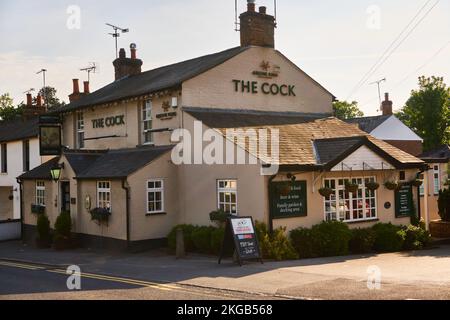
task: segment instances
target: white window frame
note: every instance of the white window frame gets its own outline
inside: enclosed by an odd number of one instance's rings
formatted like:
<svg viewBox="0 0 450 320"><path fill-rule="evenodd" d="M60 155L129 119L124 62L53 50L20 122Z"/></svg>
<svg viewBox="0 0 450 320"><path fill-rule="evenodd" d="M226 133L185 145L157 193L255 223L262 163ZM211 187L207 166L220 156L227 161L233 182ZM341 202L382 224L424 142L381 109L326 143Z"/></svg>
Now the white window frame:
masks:
<svg viewBox="0 0 450 320"><path fill-rule="evenodd" d="M77 133L76 138L77 148L79 149L83 149L85 146L84 136L85 130L84 132L85 127L84 122L84 116L83 112L77 112L76 115L76 131ZM83 139L80 139L80 137L82 134Z"/></svg>
<svg viewBox="0 0 450 320"><path fill-rule="evenodd" d="M154 140L153 133L149 132L152 130L153 126L153 118L152 114L153 110L153 105L152 100L146 100L143 105L141 110L142 114L142 141L144 145L152 145L154 144ZM151 123L150 128L146 129L146 125L149 121ZM150 134L150 141L146 141L147 134Z"/></svg>
<svg viewBox="0 0 450 320"><path fill-rule="evenodd" d="M147 214L155 214L164 213L165 211L165 207L164 186L164 180L162 179L149 179L151 180L147 180L146 185L146 208ZM159 201L156 200L155 196L153 202L155 205L158 201L159 202L161 203L161 209L159 210L152 210L154 211L149 210L149 205L150 201L149 197L149 193L160 193L161 197L161 200ZM160 187L149 187L149 183L160 183Z"/></svg>
<svg viewBox="0 0 450 320"><path fill-rule="evenodd" d="M39 180L37 180L35 186L36 191L35 196L35 204L38 205L44 206L46 205L45 202L46 193L45 186L45 181Z"/></svg>
<svg viewBox="0 0 450 320"><path fill-rule="evenodd" d="M323 185L326 186L328 185L327 181L334 181L335 187L334 192L328 199L324 197L324 204L323 209L325 221L341 221L346 223L370 221L378 219L378 210L377 203L378 197L376 189L373 197L366 197L366 193L365 180L368 180L376 182L376 178L373 176L368 176L366 177L345 177L329 178L323 179ZM353 193L350 192L348 198L341 199L340 192L341 190L345 194L345 184L339 186L339 180L351 180L353 181L361 179L362 183L359 186L358 190L361 190L362 197L353 198ZM353 204L354 201L362 201L363 207L355 210L362 210L363 218L353 218L354 211ZM332 209L333 202L336 210L335 217L330 218L329 215L333 211L327 212L326 207L327 202ZM349 207L342 210L341 207L341 200L348 201ZM374 206L366 207L367 201L365 200L374 200ZM374 211L376 215L367 217L367 210ZM346 213L348 210L350 219L346 219Z"/></svg>
<svg viewBox="0 0 450 320"><path fill-rule="evenodd" d="M238 214L238 195L237 186L238 182L237 179L220 179L218 180L217 181L217 209L221 210L221 209L226 213L228 213L237 216ZM226 185L230 184L234 184L236 186L234 187L220 187L221 183L225 183ZM231 194L234 194L235 198L235 202L231 202ZM225 198L228 193L230 196L230 201L226 201ZM230 206L230 210L226 211L225 208L226 204ZM224 201L221 201L221 194L224 194ZM235 211L234 213L232 209L233 205L235 206Z"/></svg>
<svg viewBox="0 0 450 320"><path fill-rule="evenodd" d="M97 181L97 207L99 208L103 208L108 209L111 213L112 207L111 186L111 181ZM102 202L107 204L106 207L100 204L102 203ZM109 195L109 200L107 199L108 197L103 197L103 195ZM109 203L109 208L108 206Z"/></svg>
<svg viewBox="0 0 450 320"><path fill-rule="evenodd" d="M424 196L425 194L424 182L420 185L419 190L419 194L420 196ZM425 176L423 173L419 175L419 179L423 179L421 180L424 181Z"/></svg>
<svg viewBox="0 0 450 320"><path fill-rule="evenodd" d="M441 188L440 173L440 166L438 165L433 165L433 185L434 195L438 195Z"/></svg>

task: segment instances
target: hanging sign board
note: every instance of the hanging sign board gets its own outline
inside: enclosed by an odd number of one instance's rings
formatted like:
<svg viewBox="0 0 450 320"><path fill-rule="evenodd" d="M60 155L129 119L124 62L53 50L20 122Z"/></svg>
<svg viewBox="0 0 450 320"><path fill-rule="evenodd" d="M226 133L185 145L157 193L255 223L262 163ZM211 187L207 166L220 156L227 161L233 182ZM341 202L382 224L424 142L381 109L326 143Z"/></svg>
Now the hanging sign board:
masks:
<svg viewBox="0 0 450 320"><path fill-rule="evenodd" d="M272 182L270 188L270 203L271 217L275 219L298 217L303 217L307 216L307 185L306 181L295 181L293 182Z"/></svg>
<svg viewBox="0 0 450 320"><path fill-rule="evenodd" d="M39 125L39 132L40 154L41 156L45 156L60 155L61 153L61 127L57 125Z"/></svg>
<svg viewBox="0 0 450 320"><path fill-rule="evenodd" d="M403 185L399 190L395 192L395 211L396 217L412 216L414 212L412 186L408 184L409 185Z"/></svg>
<svg viewBox="0 0 450 320"><path fill-rule="evenodd" d="M262 261L260 253L259 245L254 226L253 221L251 217L232 217L227 219L225 229L225 233L222 245L221 253L219 259L219 265L223 257L233 255L233 251L236 253L239 264L242 265L242 261L256 259Z"/></svg>

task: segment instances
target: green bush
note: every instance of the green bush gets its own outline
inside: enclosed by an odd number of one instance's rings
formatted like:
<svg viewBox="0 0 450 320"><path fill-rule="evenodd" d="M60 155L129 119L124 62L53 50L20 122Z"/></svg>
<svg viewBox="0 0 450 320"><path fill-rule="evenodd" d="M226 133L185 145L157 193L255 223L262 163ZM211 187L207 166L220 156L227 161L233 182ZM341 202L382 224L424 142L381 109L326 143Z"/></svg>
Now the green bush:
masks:
<svg viewBox="0 0 450 320"><path fill-rule="evenodd" d="M402 229L404 236L405 240L403 246L404 249L409 250L416 250L421 249L427 246L431 239L431 235L428 231L423 228L414 225L410 225L403 230Z"/></svg>
<svg viewBox="0 0 450 320"><path fill-rule="evenodd" d="M37 221L37 225L38 239L41 241L49 241L51 237L50 236L50 222L46 214L42 214L38 216Z"/></svg>
<svg viewBox="0 0 450 320"><path fill-rule="evenodd" d="M211 252L215 254L219 254L222 247L223 240L225 232L225 229L223 228L217 228L213 230L211 234Z"/></svg>
<svg viewBox="0 0 450 320"><path fill-rule="evenodd" d="M375 233L375 237L374 250L378 252L392 252L399 251L402 249L405 239L405 234L401 227L393 225L392 223L379 223L371 227Z"/></svg>
<svg viewBox="0 0 450 320"><path fill-rule="evenodd" d="M256 221L255 226L256 232L258 239L262 256L265 258L277 260L279 261L284 260L291 260L298 259L298 255L294 248L289 240L286 235L286 228L278 228L274 230L272 234L269 234L266 224Z"/></svg>
<svg viewBox="0 0 450 320"><path fill-rule="evenodd" d="M346 224L342 222L336 221L330 221L326 222L323 222L317 225L313 226L311 230L313 239L314 251L317 255L322 257L333 256L347 255L349 252L349 243L351 236L351 232Z"/></svg>
<svg viewBox="0 0 450 320"><path fill-rule="evenodd" d="M360 228L351 230L351 238L349 242L349 249L351 253L357 254L368 253L372 252L374 246L375 240L375 231L371 228Z"/></svg>
<svg viewBox="0 0 450 320"><path fill-rule="evenodd" d="M55 235L57 235L66 238L70 238L71 234L72 223L71 219L70 212L65 212L65 211L60 213L55 222Z"/></svg>
<svg viewBox="0 0 450 320"><path fill-rule="evenodd" d="M291 231L290 234L291 243L298 254L300 258L309 258L316 257L317 255L314 250L314 245L312 233L312 229L302 228L298 228Z"/></svg>
<svg viewBox="0 0 450 320"><path fill-rule="evenodd" d="M440 190L439 193L438 204L439 214L442 220L445 221L450 222L450 188L445 190Z"/></svg>
<svg viewBox="0 0 450 320"><path fill-rule="evenodd" d="M196 227L192 225L188 225L184 224L185 225L178 225L173 228L172 229L168 236L168 245L170 250L175 251L176 249L176 232L179 227L183 230L183 235L185 248L186 252L192 252L194 249L194 245L192 239L192 233Z"/></svg>
<svg viewBox="0 0 450 320"><path fill-rule="evenodd" d="M194 244L195 251L201 253L211 253L212 249L211 248L211 235L215 228L211 227L202 226L194 229L191 235L193 244Z"/></svg>

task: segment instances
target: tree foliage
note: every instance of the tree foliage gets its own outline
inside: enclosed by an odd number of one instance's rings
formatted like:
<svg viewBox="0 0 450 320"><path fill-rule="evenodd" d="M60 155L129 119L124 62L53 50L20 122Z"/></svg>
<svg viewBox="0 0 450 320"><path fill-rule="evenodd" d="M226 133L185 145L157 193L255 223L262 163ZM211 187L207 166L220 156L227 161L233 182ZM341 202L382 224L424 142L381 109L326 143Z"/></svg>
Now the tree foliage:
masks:
<svg viewBox="0 0 450 320"><path fill-rule="evenodd" d="M424 151L429 150L444 144L450 144L450 88L444 82L443 77L427 77L423 76L419 78L419 88L416 90L412 90L411 95L406 104L396 115L402 121L417 134L424 139Z"/></svg>
<svg viewBox="0 0 450 320"><path fill-rule="evenodd" d="M48 108L50 110L55 109L61 107L65 105L65 103L61 101L60 100L57 96L57 91L54 87L46 86L39 91L39 93L44 99L44 103ZM33 100L35 104L36 102L36 98L34 98Z"/></svg>
<svg viewBox="0 0 450 320"><path fill-rule="evenodd" d="M335 117L336 117L343 120L348 119L360 117L364 117L364 113L359 109L358 104L356 101L349 102L345 101L336 101L334 102L333 103L333 109Z"/></svg>
<svg viewBox="0 0 450 320"><path fill-rule="evenodd" d="M7 93L0 95L0 119L6 121L14 120L22 114L23 106L21 103L19 106L15 107L14 104L13 100L8 93Z"/></svg>

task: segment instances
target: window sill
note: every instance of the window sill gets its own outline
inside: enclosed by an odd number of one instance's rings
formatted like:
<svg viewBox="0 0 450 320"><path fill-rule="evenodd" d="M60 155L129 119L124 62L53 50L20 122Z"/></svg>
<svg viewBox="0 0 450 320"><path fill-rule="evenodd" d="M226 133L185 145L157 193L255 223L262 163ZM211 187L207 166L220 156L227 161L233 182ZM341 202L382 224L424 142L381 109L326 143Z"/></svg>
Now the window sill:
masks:
<svg viewBox="0 0 450 320"><path fill-rule="evenodd" d="M353 221L342 221L347 224L351 224L366 223L375 222L379 221L379 218L371 218L373 219L368 219Z"/></svg>
<svg viewBox="0 0 450 320"><path fill-rule="evenodd" d="M147 213L146 216L156 216L163 215L167 215L167 213L165 212L161 212L157 213Z"/></svg>

